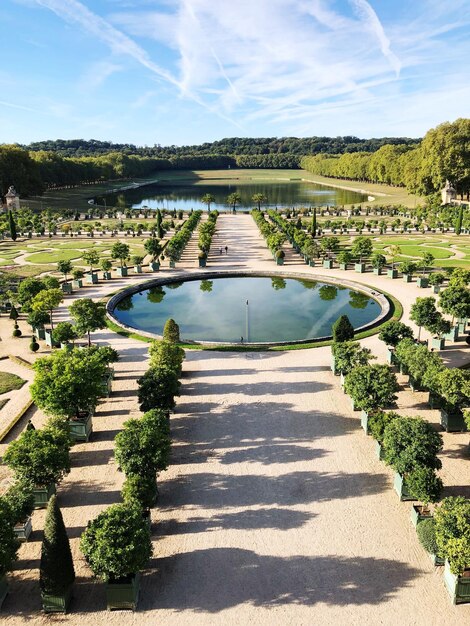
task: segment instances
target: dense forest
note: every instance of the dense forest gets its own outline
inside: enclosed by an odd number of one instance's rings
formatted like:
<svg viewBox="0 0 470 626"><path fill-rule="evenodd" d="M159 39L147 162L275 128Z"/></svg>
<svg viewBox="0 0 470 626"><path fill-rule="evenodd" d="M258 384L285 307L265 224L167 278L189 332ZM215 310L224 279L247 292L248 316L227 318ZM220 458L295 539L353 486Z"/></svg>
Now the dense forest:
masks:
<svg viewBox="0 0 470 626"><path fill-rule="evenodd" d="M429 131L423 139L389 138L361 140L356 137L266 138L232 138L196 146L144 147L93 140L61 140L37 142L28 146L12 145L0 145L0 192L4 195L10 185L14 185L22 196L37 195L46 189L63 187L109 180L150 177L160 170L183 169L270 168L289 169L302 168L318 175L402 186L412 193L427 195L437 192L447 179L451 180L462 197L470 197L470 119L459 119L453 123L445 123Z"/></svg>
<svg viewBox="0 0 470 626"><path fill-rule="evenodd" d="M26 150L35 152L42 151L51 151L65 157L73 157L94 156L116 152L128 155L165 158L204 155L221 155L233 157L240 155L282 155L287 154L301 156L323 153L328 154L338 154L360 152L374 152L384 145L389 144L394 145L398 144L413 145L419 143L420 139L400 138L384 138L362 139L352 136L342 137L321 137L299 138L294 137L274 138L226 138L219 141L197 145L181 146L163 146L159 145L141 147L131 144L118 144L106 141L90 140L52 140L37 142L21 146Z"/></svg>

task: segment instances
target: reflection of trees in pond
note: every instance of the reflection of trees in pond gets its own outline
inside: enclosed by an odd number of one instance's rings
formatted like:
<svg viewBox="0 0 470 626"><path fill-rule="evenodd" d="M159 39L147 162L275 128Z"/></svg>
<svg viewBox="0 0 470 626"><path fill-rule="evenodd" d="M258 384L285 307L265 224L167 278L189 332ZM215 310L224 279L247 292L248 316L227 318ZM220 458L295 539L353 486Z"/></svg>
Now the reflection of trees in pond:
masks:
<svg viewBox="0 0 470 626"><path fill-rule="evenodd" d="M349 304L352 308L357 309L365 309L369 302L369 297L365 294L358 292L351 291L349 294Z"/></svg>
<svg viewBox="0 0 470 626"><path fill-rule="evenodd" d="M169 283L165 285L167 288L172 289L176 289L182 286L183 284L183 282L172 282L174 283Z"/></svg>
<svg viewBox="0 0 470 626"><path fill-rule="evenodd" d="M312 290L316 289L318 284L317 281L312 281L300 279L294 279L298 282L303 285L304 288Z"/></svg>
<svg viewBox="0 0 470 626"><path fill-rule="evenodd" d="M336 286L330 285L323 285L319 290L319 294L322 301L329 301L333 300L337 297L337 293L338 289Z"/></svg>
<svg viewBox="0 0 470 626"><path fill-rule="evenodd" d="M200 285L200 289L201 291L209 293L212 292L213 286L213 281L209 280L201 280Z"/></svg>
<svg viewBox="0 0 470 626"><path fill-rule="evenodd" d="M278 290L285 289L286 287L286 282L284 279L277 277L273 277L271 278L272 284L272 286L274 290Z"/></svg>
<svg viewBox="0 0 470 626"><path fill-rule="evenodd" d="M147 299L149 302L156 303L160 303L163 299L166 293L161 286L156 286L152 287L148 290Z"/></svg>
<svg viewBox="0 0 470 626"><path fill-rule="evenodd" d="M132 309L133 309L133 307L132 296L128 296L117 303L116 308L117 310L122 311L128 311Z"/></svg>

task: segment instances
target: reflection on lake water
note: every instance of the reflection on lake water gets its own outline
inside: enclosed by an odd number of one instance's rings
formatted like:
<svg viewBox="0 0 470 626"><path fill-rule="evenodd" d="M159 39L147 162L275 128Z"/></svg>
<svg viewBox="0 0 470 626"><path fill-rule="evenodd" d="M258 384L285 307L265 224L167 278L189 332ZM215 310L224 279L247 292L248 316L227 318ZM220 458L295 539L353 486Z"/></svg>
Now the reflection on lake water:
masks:
<svg viewBox="0 0 470 626"><path fill-rule="evenodd" d="M274 342L303 340L332 335L332 325L340 315L346 314L355 328L370 322L380 314L380 305L366 295L341 286L303 280L274 276L272 277L236 277L180 282L153 287L123 299L116 307L115 314L120 321L131 327L161 335L165 321L171 317L179 324L182 340L237 342L243 337L244 342Z"/></svg>

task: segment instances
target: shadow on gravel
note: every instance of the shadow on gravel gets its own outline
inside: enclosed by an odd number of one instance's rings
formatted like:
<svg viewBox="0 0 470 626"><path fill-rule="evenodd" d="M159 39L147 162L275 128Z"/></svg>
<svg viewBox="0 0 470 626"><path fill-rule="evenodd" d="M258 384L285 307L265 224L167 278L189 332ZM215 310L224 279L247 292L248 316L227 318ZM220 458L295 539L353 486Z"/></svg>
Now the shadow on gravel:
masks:
<svg viewBox="0 0 470 626"><path fill-rule="evenodd" d="M235 548L214 548L185 553L154 560L152 564L158 570L143 577L141 610L161 608L179 611L187 610L216 613L235 606L248 603L256 607L299 605L311 606L320 603L334 606L355 605L378 605L388 601L398 590L408 586L420 572L405 563L395 560L367 558L362 557L346 558L331 556L310 557L296 556L286 558L259 555L252 551Z"/></svg>

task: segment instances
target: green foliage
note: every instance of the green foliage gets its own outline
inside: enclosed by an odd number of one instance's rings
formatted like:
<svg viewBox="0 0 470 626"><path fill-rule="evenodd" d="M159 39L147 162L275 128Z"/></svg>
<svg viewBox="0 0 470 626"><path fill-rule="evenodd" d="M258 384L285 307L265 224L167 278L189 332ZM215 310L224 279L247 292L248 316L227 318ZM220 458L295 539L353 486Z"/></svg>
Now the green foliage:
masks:
<svg viewBox="0 0 470 626"><path fill-rule="evenodd" d="M157 493L157 487L155 474L151 475L146 474L142 475L132 474L127 476L122 489L122 496L124 503L130 505L134 502L137 502L142 509L149 509L154 505Z"/></svg>
<svg viewBox="0 0 470 626"><path fill-rule="evenodd" d="M64 344L73 341L77 338L77 333L74 326L69 322L59 322L56 326L53 332L53 340L58 343L62 343Z"/></svg>
<svg viewBox="0 0 470 626"><path fill-rule="evenodd" d="M18 286L17 295L18 302L22 305L22 311L27 313L31 311L32 302L35 296L46 288L43 280L34 277L30 277L22 280Z"/></svg>
<svg viewBox="0 0 470 626"><path fill-rule="evenodd" d="M443 444L441 435L434 430L431 424L419 418L413 417L403 417L391 421L385 429L383 443L385 453L384 458L386 463L392 466L396 472L406 476L418 466L424 466L433 469L440 469L442 464L437 455Z"/></svg>
<svg viewBox="0 0 470 626"><path fill-rule="evenodd" d="M8 506L11 512L11 520L14 526L17 522L22 522L31 515L33 510L35 501L31 483L23 479L20 479L15 481L0 498L4 504Z"/></svg>
<svg viewBox="0 0 470 626"><path fill-rule="evenodd" d="M74 280L79 280L83 279L84 275L84 273L83 271L79 269L75 269L74 271L73 269L72 275Z"/></svg>
<svg viewBox="0 0 470 626"><path fill-rule="evenodd" d="M88 338L88 345L91 346L91 338L90 333L106 327L106 305L102 302L96 302L89 298L82 298L74 301L69 308L70 315L75 322L77 334L82 335L87 334Z"/></svg>
<svg viewBox="0 0 470 626"><path fill-rule="evenodd" d="M174 408L175 404L174 397L179 395L180 384L178 380L178 375L173 371L164 367L152 367L137 381L139 388L137 393L141 411L149 411L153 409L160 409L168 411Z"/></svg>
<svg viewBox="0 0 470 626"><path fill-rule="evenodd" d="M163 339L168 342L176 343L180 343L180 338L179 325L170 317L166 322L164 326L163 333Z"/></svg>
<svg viewBox="0 0 470 626"><path fill-rule="evenodd" d="M14 523L12 520L12 513L8 503L3 500L5 499L0 499L0 578L12 569L14 561L17 559L17 554L20 544L15 535L14 530Z"/></svg>
<svg viewBox="0 0 470 626"><path fill-rule="evenodd" d="M95 351L87 349L69 351L58 351L49 356L38 359L33 366L36 373L34 381L30 388L32 398L38 406L50 415L67 418L78 417L83 410L93 410L102 394L101 380L106 371L106 366L101 357Z"/></svg>
<svg viewBox="0 0 470 626"><path fill-rule="evenodd" d="M70 470L70 461L69 454L70 440L63 430L53 427L47 427L41 430L26 430L14 441L10 443L3 458L3 462L12 470L18 480L24 480L38 486L45 486L51 483L58 483Z"/></svg>
<svg viewBox="0 0 470 626"><path fill-rule="evenodd" d="M344 264L346 265L352 262L353 258L353 256L349 251L345 250L343 250L336 256L337 260L340 264Z"/></svg>
<svg viewBox="0 0 470 626"><path fill-rule="evenodd" d="M144 247L147 253L151 256L153 261L158 258L162 251L162 247L159 239L152 237L154 238L147 239L144 243Z"/></svg>
<svg viewBox="0 0 470 626"><path fill-rule="evenodd" d="M425 345L419 344L409 338L405 338L398 343L395 354L400 364L404 365L412 378L430 388L435 388L431 385L437 373L443 369L443 362L437 353L431 353Z"/></svg>
<svg viewBox="0 0 470 626"><path fill-rule="evenodd" d="M430 554L432 554L440 556L438 547L436 539L436 522L434 518L426 519L419 522L416 529L419 540L424 549Z"/></svg>
<svg viewBox="0 0 470 626"><path fill-rule="evenodd" d="M111 249L111 257L120 261L121 267L123 267L124 263L129 258L130 250L128 245L120 242L116 242Z"/></svg>
<svg viewBox="0 0 470 626"><path fill-rule="evenodd" d="M91 249L83 253L82 257L85 262L89 265L90 271L91 272L93 271L93 267L97 265L100 261L100 257L99 253L95 250Z"/></svg>
<svg viewBox="0 0 470 626"><path fill-rule="evenodd" d="M136 573L145 566L152 554L152 548L149 528L142 515L140 507L127 504L117 504L108 508L89 523L81 538L80 547L88 564L95 575L107 581L115 581L129 576Z"/></svg>
<svg viewBox="0 0 470 626"><path fill-rule="evenodd" d="M400 264L399 268L402 273L403 274L408 275L412 275L416 272L417 266L415 262L406 260L408 261L404 261Z"/></svg>
<svg viewBox="0 0 470 626"><path fill-rule="evenodd" d="M373 246L372 241L369 237L355 237L352 247L352 253L355 258L359 258L360 263L362 263L362 257L368 257L371 255Z"/></svg>
<svg viewBox="0 0 470 626"><path fill-rule="evenodd" d="M39 570L40 576L39 580L42 593L55 596L65 594L75 579L75 574L69 541L61 512L54 494L50 499L48 504L41 550L41 557Z"/></svg>
<svg viewBox="0 0 470 626"><path fill-rule="evenodd" d="M458 215L455 226L455 232L456 236L461 234L463 219L463 205L460 205Z"/></svg>
<svg viewBox="0 0 470 626"><path fill-rule="evenodd" d="M397 346L399 342L406 338L413 338L413 331L410 327L403 323L398 321L393 320L384 324L378 336L380 340L391 346Z"/></svg>
<svg viewBox="0 0 470 626"><path fill-rule="evenodd" d="M207 193L202 196L201 201L202 203L207 205L208 209L209 212L211 204L215 202L216 200L214 196L211 194Z"/></svg>
<svg viewBox="0 0 470 626"><path fill-rule="evenodd" d="M435 379L436 391L445 401L449 406L460 409L466 407L470 404L470 371L456 368L449 368L445 367L437 374Z"/></svg>
<svg viewBox="0 0 470 626"><path fill-rule="evenodd" d="M390 369L387 365L376 365L370 365L360 366L354 369L346 376L345 383L345 391L354 401L357 407L366 411L382 408L393 403L396 399L395 393L399 388L395 374Z"/></svg>
<svg viewBox="0 0 470 626"><path fill-rule="evenodd" d="M391 421L396 419L400 417L398 413L392 412L387 412L379 410L377 411L373 411L369 413L367 423L369 431L372 437L382 445L385 430L388 425Z"/></svg>
<svg viewBox="0 0 470 626"><path fill-rule="evenodd" d="M368 364L370 360L374 358L371 353L370 349L361 347L360 342L348 341L344 341L342 342L334 342L332 345L332 352L335 359L335 366L337 370L345 376L354 369L359 366L363 366Z"/></svg>
<svg viewBox="0 0 470 626"><path fill-rule="evenodd" d="M42 328L46 324L50 322L50 315L46 311L42 311L38 310L39 311L32 311L28 314L27 321L32 327L37 328Z"/></svg>
<svg viewBox="0 0 470 626"><path fill-rule="evenodd" d="M470 566L470 500L460 496L445 498L435 512L436 532L436 542L441 556L449 561L451 571L456 575L462 574L464 570Z"/></svg>
<svg viewBox="0 0 470 626"><path fill-rule="evenodd" d="M429 275L429 284L433 286L438 286L442 285L445 280L445 276L443 273L439 272L434 272Z"/></svg>
<svg viewBox="0 0 470 626"><path fill-rule="evenodd" d="M73 268L72 262L69 260L60 260L57 264L57 270L64 275L65 280L67 280L67 275L70 274Z"/></svg>
<svg viewBox="0 0 470 626"><path fill-rule="evenodd" d="M0 395L6 393L10 391L19 389L23 386L26 381L15 374L10 373L6 372L0 372Z"/></svg>
<svg viewBox="0 0 470 626"><path fill-rule="evenodd" d="M35 311L48 312L51 320L51 329L53 326L53 310L58 307L63 300L63 292L59 289L53 288L51 289L46 289L39 292L32 300L32 310Z"/></svg>
<svg viewBox="0 0 470 626"><path fill-rule="evenodd" d="M418 340L420 339L421 328L423 327L427 328L431 326L436 319L438 313L436 307L436 300L432 297L418 297L415 303L411 306L410 313L410 319L416 323L419 327Z"/></svg>
<svg viewBox="0 0 470 626"><path fill-rule="evenodd" d="M462 268L453 268L450 276L449 283L449 287L466 287L470 282L470 270Z"/></svg>
<svg viewBox="0 0 470 626"><path fill-rule="evenodd" d="M409 494L426 505L437 502L440 498L443 487L442 480L436 475L435 470L429 467L421 466L417 466L406 476L406 486Z"/></svg>
<svg viewBox="0 0 470 626"><path fill-rule="evenodd" d="M451 318L466 319L470 317L470 290L466 287L453 284L443 290L439 295L439 305L443 312L453 316Z"/></svg>
<svg viewBox="0 0 470 626"><path fill-rule="evenodd" d="M108 259L102 259L100 263L101 268L104 272L108 272L111 270L112 266L112 264L110 260Z"/></svg>
<svg viewBox="0 0 470 626"><path fill-rule="evenodd" d="M372 255L371 260L372 266L377 269L382 269L386 264L386 257L382 254L378 252L377 252Z"/></svg>
<svg viewBox="0 0 470 626"><path fill-rule="evenodd" d="M231 206L233 210L235 210L237 203L238 205L241 201L241 197L239 193L237 192L233 192L227 196L226 203L230 206Z"/></svg>
<svg viewBox="0 0 470 626"><path fill-rule="evenodd" d="M341 315L335 322L332 327L333 341L338 342L348 341L354 338L354 328L351 323L347 315Z"/></svg>
<svg viewBox="0 0 470 626"><path fill-rule="evenodd" d="M8 219L10 236L13 241L16 241L17 237L17 233L16 224L13 214L11 210L9 210L8 213Z"/></svg>
<svg viewBox="0 0 470 626"><path fill-rule="evenodd" d="M151 342L149 347L150 363L150 368L159 367L166 368L174 372L178 378L181 377L182 363L185 357L185 353L184 350L174 343L164 340L156 340Z"/></svg>

